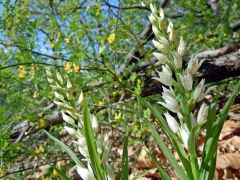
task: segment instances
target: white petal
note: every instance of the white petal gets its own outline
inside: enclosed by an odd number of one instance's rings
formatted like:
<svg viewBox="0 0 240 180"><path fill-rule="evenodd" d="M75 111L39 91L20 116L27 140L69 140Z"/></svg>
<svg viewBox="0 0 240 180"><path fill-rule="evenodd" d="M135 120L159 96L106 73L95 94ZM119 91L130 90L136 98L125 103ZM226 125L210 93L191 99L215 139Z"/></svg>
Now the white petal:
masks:
<svg viewBox="0 0 240 180"><path fill-rule="evenodd" d="M167 57L164 55L160 53L154 52L153 54L161 64L165 64L167 61Z"/></svg>
<svg viewBox="0 0 240 180"><path fill-rule="evenodd" d="M64 129L71 135L76 135L77 133L78 132L74 129L66 126L64 126Z"/></svg>
<svg viewBox="0 0 240 180"><path fill-rule="evenodd" d="M199 102L203 97L205 89L205 84L204 86L205 80L206 79L202 79L195 89L193 96L193 99L197 102Z"/></svg>
<svg viewBox="0 0 240 180"><path fill-rule="evenodd" d="M182 36L181 35L180 40L178 48L178 52L182 57L185 53L185 43Z"/></svg>
<svg viewBox="0 0 240 180"><path fill-rule="evenodd" d="M89 164L88 162L88 168L85 168L77 166L77 171L80 176L83 180L94 180L95 179L93 173L92 169Z"/></svg>
<svg viewBox="0 0 240 180"><path fill-rule="evenodd" d="M182 68L182 56L176 52L174 53L172 53L174 61L175 66L179 69Z"/></svg>
<svg viewBox="0 0 240 180"><path fill-rule="evenodd" d="M76 123L75 122L74 119L73 119L62 111L62 116L64 121L72 125Z"/></svg>
<svg viewBox="0 0 240 180"><path fill-rule="evenodd" d="M162 44L155 40L152 40L153 45L159 50L163 49L164 47Z"/></svg>
<svg viewBox="0 0 240 180"><path fill-rule="evenodd" d="M199 124L206 120L208 115L208 106L204 103L203 103L200 108L198 113L197 120L198 124Z"/></svg>
<svg viewBox="0 0 240 180"><path fill-rule="evenodd" d="M175 133L179 130L179 125L175 119L176 118L172 117L168 112L163 114L165 115L165 116L168 124L172 131Z"/></svg>
<svg viewBox="0 0 240 180"><path fill-rule="evenodd" d="M171 104L173 103L169 104L162 102L157 102L167 108L169 110L175 113L178 113L180 108L179 107L177 104Z"/></svg>
<svg viewBox="0 0 240 180"><path fill-rule="evenodd" d="M183 87L188 91L190 91L192 88L193 81L192 76L191 74L187 72L186 74L182 76L181 74L180 77Z"/></svg>
<svg viewBox="0 0 240 180"><path fill-rule="evenodd" d="M94 132L98 132L98 123L97 118L93 115L91 115L91 124Z"/></svg>
<svg viewBox="0 0 240 180"><path fill-rule="evenodd" d="M189 132L185 124L181 127L180 128L180 134L185 148L188 149L188 144Z"/></svg>

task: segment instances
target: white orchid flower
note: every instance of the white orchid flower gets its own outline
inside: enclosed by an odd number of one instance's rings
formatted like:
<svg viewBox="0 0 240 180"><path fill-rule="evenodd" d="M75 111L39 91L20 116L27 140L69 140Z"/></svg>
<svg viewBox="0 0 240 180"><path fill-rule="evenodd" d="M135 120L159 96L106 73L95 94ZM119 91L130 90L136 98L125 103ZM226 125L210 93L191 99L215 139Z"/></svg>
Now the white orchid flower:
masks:
<svg viewBox="0 0 240 180"><path fill-rule="evenodd" d="M183 144L186 149L188 149L188 144L189 134L190 134L188 129L186 125L187 124L182 124L184 125L180 127L180 132L181 138L183 142Z"/></svg>
<svg viewBox="0 0 240 180"><path fill-rule="evenodd" d="M178 52L182 57L185 53L185 51L186 47L184 46L186 46L182 36L181 35L180 40L178 48Z"/></svg>
<svg viewBox="0 0 240 180"><path fill-rule="evenodd" d="M166 119L169 126L174 133L176 133L179 129L180 128L178 122L174 119L176 118L172 117L168 112L166 113L164 113L164 115Z"/></svg>
<svg viewBox="0 0 240 180"><path fill-rule="evenodd" d="M90 164L88 162L87 166L89 167L86 168L78 166L77 167L77 171L80 176L83 180L92 180L96 179L94 177L93 171Z"/></svg>
<svg viewBox="0 0 240 180"><path fill-rule="evenodd" d="M208 106L204 103L203 103L200 108L198 113L197 120L198 124L202 123L203 122L207 119L208 113Z"/></svg>
<svg viewBox="0 0 240 180"><path fill-rule="evenodd" d="M167 108L169 110L175 113L178 113L180 109L180 108L176 100L176 98L173 90L172 89L171 87L170 90L165 88L166 87L163 87L163 91L162 96L165 102L157 102Z"/></svg>
<svg viewBox="0 0 240 180"><path fill-rule="evenodd" d="M167 61L167 57L164 55L160 53L154 52L153 54L157 59L160 63L161 64L165 64Z"/></svg>
<svg viewBox="0 0 240 180"><path fill-rule="evenodd" d="M182 75L180 75L180 79L185 90L190 91L192 88L193 83L193 79L191 74L187 72L186 74Z"/></svg>
<svg viewBox="0 0 240 180"><path fill-rule="evenodd" d="M188 72L193 75L197 72L200 67L205 60L205 59L200 61L200 63L198 59L199 58L191 58L188 64L187 68L187 72Z"/></svg>
<svg viewBox="0 0 240 180"><path fill-rule="evenodd" d="M195 89L193 96L193 99L197 102L199 102L204 96L205 86L204 82L205 84L205 79L202 79Z"/></svg>

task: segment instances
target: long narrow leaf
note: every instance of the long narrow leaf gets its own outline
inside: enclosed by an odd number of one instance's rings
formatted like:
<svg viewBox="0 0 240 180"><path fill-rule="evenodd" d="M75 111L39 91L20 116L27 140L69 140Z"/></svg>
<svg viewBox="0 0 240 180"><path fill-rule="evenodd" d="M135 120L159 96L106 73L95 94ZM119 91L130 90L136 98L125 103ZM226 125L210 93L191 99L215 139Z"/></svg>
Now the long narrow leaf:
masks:
<svg viewBox="0 0 240 180"><path fill-rule="evenodd" d="M143 105L150 109L153 114L157 119L160 125L171 141L178 154L189 177L193 177L192 175L192 171L191 166L188 160L188 158L184 149L183 148L183 147L176 135L171 130L166 122L166 121L154 107L143 98L139 96L138 97L138 98Z"/></svg>
<svg viewBox="0 0 240 180"><path fill-rule="evenodd" d="M45 134L46 133L48 136L48 137L58 144L63 150L67 152L67 153L76 164L81 167L85 167L84 166L79 160L77 157L77 155L67 146L62 142L60 141L56 138L50 134L45 130L43 130Z"/></svg>
<svg viewBox="0 0 240 180"><path fill-rule="evenodd" d="M167 180L171 180L171 178L168 174L161 166L154 155L153 154L149 154L151 158L154 162L155 163L160 174L161 179Z"/></svg>
<svg viewBox="0 0 240 180"><path fill-rule="evenodd" d="M97 148L94 137L94 133L91 124L90 113L88 107L88 100L86 99L84 99L83 105L83 109L84 129L87 145L91 162L92 168L95 172L98 178L98 179L103 180L105 179L104 170L104 169L102 166L99 156L97 152Z"/></svg>
<svg viewBox="0 0 240 180"><path fill-rule="evenodd" d="M128 126L126 126L126 132L124 138L124 144L122 158L122 166L121 179L123 180L127 180L128 178L128 173L129 175L128 168Z"/></svg>
<svg viewBox="0 0 240 180"><path fill-rule="evenodd" d="M164 143L158 133L154 127L154 126L149 123L149 127L152 134L157 144L163 153L164 155L167 159L176 172L179 178L183 180L187 180L189 179L187 175L185 173L181 166L180 167L177 161L172 153Z"/></svg>

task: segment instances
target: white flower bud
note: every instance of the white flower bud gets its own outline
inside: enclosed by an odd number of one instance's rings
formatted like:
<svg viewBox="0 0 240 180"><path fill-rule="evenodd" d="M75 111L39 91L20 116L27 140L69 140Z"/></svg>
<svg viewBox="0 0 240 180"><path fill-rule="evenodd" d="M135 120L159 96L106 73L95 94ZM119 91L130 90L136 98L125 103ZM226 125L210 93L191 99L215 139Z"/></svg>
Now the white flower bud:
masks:
<svg viewBox="0 0 240 180"><path fill-rule="evenodd" d="M71 82L68 78L67 83L67 88L70 89L73 87Z"/></svg>
<svg viewBox="0 0 240 180"><path fill-rule="evenodd" d="M77 105L81 105L83 101L83 93L82 90L79 96L79 98L77 102Z"/></svg>
<svg viewBox="0 0 240 180"><path fill-rule="evenodd" d="M169 126L174 133L176 133L179 129L179 125L177 121L176 121L174 117L173 117L167 112L168 113L164 113L166 119Z"/></svg>
<svg viewBox="0 0 240 180"><path fill-rule="evenodd" d="M160 43L165 47L163 48L169 49L170 48L170 44L168 40L162 36L159 36L158 39Z"/></svg>
<svg viewBox="0 0 240 180"><path fill-rule="evenodd" d="M98 123L97 118L93 115L91 115L91 122L92 128L94 132L98 132Z"/></svg>
<svg viewBox="0 0 240 180"><path fill-rule="evenodd" d="M172 76L172 72L169 66L167 65L163 65L162 68L162 72L168 74L170 76Z"/></svg>
<svg viewBox="0 0 240 180"><path fill-rule="evenodd" d="M179 44L178 48L178 52L182 57L185 53L185 47L186 49L185 45L186 46L182 36L181 35Z"/></svg>
<svg viewBox="0 0 240 180"><path fill-rule="evenodd" d="M188 149L188 144L189 134L190 134L188 129L186 125L187 124L183 124L182 128L181 126L180 129L180 134L185 148Z"/></svg>
<svg viewBox="0 0 240 180"><path fill-rule="evenodd" d="M46 73L48 77L53 77L53 72L52 74L51 68L46 68Z"/></svg>
<svg viewBox="0 0 240 180"><path fill-rule="evenodd" d="M179 53L175 52L176 53L172 53L174 61L174 63L177 69L178 67L178 69L182 68L182 57Z"/></svg>
<svg viewBox="0 0 240 180"><path fill-rule="evenodd" d="M200 108L198 113L197 120L198 124L199 124L205 121L206 119L207 121L208 111L208 106L204 103L203 103Z"/></svg>
<svg viewBox="0 0 240 180"><path fill-rule="evenodd" d="M53 82L55 81L51 78L47 77L48 82L51 84L55 83Z"/></svg>
<svg viewBox="0 0 240 180"><path fill-rule="evenodd" d="M167 86L172 86L173 82L172 76L170 76L167 74L163 72L159 72L158 75L159 73L159 79L158 77L154 77L152 78L158 81Z"/></svg>
<svg viewBox="0 0 240 180"><path fill-rule="evenodd" d="M159 13L160 19L163 20L164 18L164 12L162 8L160 8Z"/></svg>
<svg viewBox="0 0 240 180"><path fill-rule="evenodd" d="M163 49L164 48L163 44L162 44L155 40L152 40L153 45L159 50Z"/></svg>
<svg viewBox="0 0 240 180"><path fill-rule="evenodd" d="M87 164L88 168L84 168L84 167L77 166L77 171L80 176L83 180L94 180L95 179L94 176L93 171L89 163Z"/></svg>
<svg viewBox="0 0 240 180"><path fill-rule="evenodd" d="M55 91L55 97L60 100L63 101L65 100L64 96Z"/></svg>
<svg viewBox="0 0 240 180"><path fill-rule="evenodd" d="M180 77L180 78L183 86L185 90L190 91L192 88L193 82L192 75L190 73L186 73L186 74L182 76L181 74Z"/></svg>
<svg viewBox="0 0 240 180"><path fill-rule="evenodd" d="M152 31L153 31L156 37L160 36L161 34L157 27L153 25L152 27Z"/></svg>
<svg viewBox="0 0 240 180"><path fill-rule="evenodd" d="M64 125L64 129L72 136L77 135L77 131L75 129L65 126Z"/></svg>
<svg viewBox="0 0 240 180"><path fill-rule="evenodd" d="M167 61L167 57L164 55L160 53L154 52L153 54L157 59L160 63L161 64L165 64Z"/></svg>
<svg viewBox="0 0 240 180"><path fill-rule="evenodd" d="M63 84L63 79L60 73L58 72L56 72L56 76L60 83Z"/></svg>
<svg viewBox="0 0 240 180"><path fill-rule="evenodd" d="M191 58L188 64L187 69L188 72L193 75L196 73L204 61L205 60L201 60L200 63L197 58Z"/></svg>
<svg viewBox="0 0 240 180"><path fill-rule="evenodd" d="M162 105L171 111L175 113L178 113L180 109L180 108L176 100L176 98L174 92L170 86L170 89L168 89L164 87L163 88L162 98L164 99L165 103L163 102L157 102Z"/></svg>
<svg viewBox="0 0 240 180"><path fill-rule="evenodd" d="M198 102L202 99L204 95L205 87L204 82L205 84L205 79L202 79L195 89L193 96L193 99L197 102Z"/></svg>
<svg viewBox="0 0 240 180"><path fill-rule="evenodd" d="M155 17L151 14L149 17L149 19L152 25L157 25L157 18Z"/></svg>
<svg viewBox="0 0 240 180"><path fill-rule="evenodd" d="M72 125L76 123L75 122L74 119L73 119L62 111L62 116L64 121Z"/></svg>
<svg viewBox="0 0 240 180"><path fill-rule="evenodd" d="M169 41L173 42L176 41L176 37L177 38L175 30L174 30L172 22L169 22L168 29L167 27L167 31L169 34Z"/></svg>
<svg viewBox="0 0 240 180"><path fill-rule="evenodd" d="M150 4L150 8L153 15L153 16L158 17L158 12L154 5L152 4Z"/></svg>

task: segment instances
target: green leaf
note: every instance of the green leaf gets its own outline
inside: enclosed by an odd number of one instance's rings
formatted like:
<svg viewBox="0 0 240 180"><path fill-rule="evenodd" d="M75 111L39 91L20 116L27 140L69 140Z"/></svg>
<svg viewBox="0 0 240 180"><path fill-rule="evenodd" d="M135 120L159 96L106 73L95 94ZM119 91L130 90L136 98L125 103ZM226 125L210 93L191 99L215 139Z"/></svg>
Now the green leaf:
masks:
<svg viewBox="0 0 240 180"><path fill-rule="evenodd" d="M202 125L198 125L196 126L190 131L188 143L189 147L188 149L189 149L190 158L190 162L192 170L192 172L194 179L199 179L199 170L198 161L197 156L198 158L197 148L198 146L197 139L201 131L201 129Z"/></svg>
<svg viewBox="0 0 240 180"><path fill-rule="evenodd" d="M81 167L85 167L84 166L79 160L77 157L77 155L67 146L62 142L60 141L56 138L50 134L45 130L43 130L45 134L46 133L48 136L48 137L58 144L61 148L67 152L67 153L76 164Z"/></svg>
<svg viewBox="0 0 240 180"><path fill-rule="evenodd" d="M201 173L200 177L203 179L204 178L210 179L213 178L216 164L216 157L217 145L218 139L224 123L226 119L231 106L240 90L240 79L235 86L233 91L232 93L219 116L216 120L211 131L212 132L212 136L209 136L205 143L203 153L203 157L201 169Z"/></svg>
<svg viewBox="0 0 240 180"><path fill-rule="evenodd" d="M143 98L139 96L138 97L139 101L145 106L150 109L150 110L156 118L157 118L158 122L168 137L170 139L178 154L188 175L189 177L193 177L192 172L191 166L188 160L188 158L184 149L183 148L182 144L178 138L172 131L169 127L166 121L154 107Z"/></svg>
<svg viewBox="0 0 240 180"><path fill-rule="evenodd" d="M163 153L164 155L167 159L176 172L179 178L183 180L187 180L189 179L187 175L185 173L181 166L180 167L177 161L172 153L164 143L163 141L154 127L154 126L149 123L149 127L152 134L157 144Z"/></svg>
<svg viewBox="0 0 240 180"><path fill-rule="evenodd" d="M154 155L153 154L149 154L151 158L154 162L155 163L160 174L160 177L165 180L171 180L171 178L167 173L161 166Z"/></svg>
<svg viewBox="0 0 240 180"><path fill-rule="evenodd" d="M99 156L97 152L97 147L95 142L94 133L91 124L90 113L88 107L88 100L85 98L83 102L83 115L84 125L84 129L87 145L90 158L92 167L94 172L96 175L98 179L103 180L105 179L104 169L101 163Z"/></svg>
<svg viewBox="0 0 240 180"><path fill-rule="evenodd" d="M122 166L121 179L123 180L127 179L126 180L128 179L128 173L129 175L128 168L128 126L126 126L126 130L124 138L124 144L122 158Z"/></svg>

